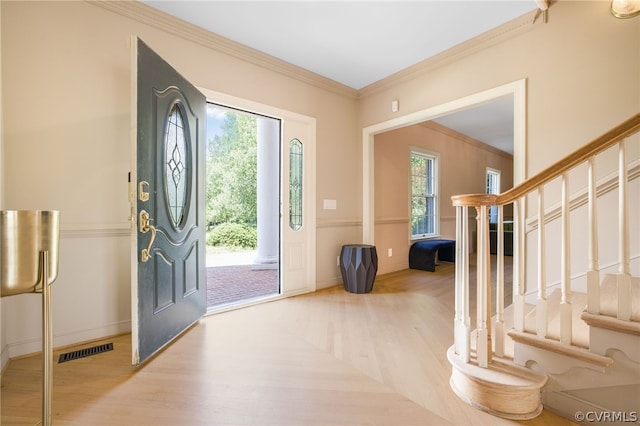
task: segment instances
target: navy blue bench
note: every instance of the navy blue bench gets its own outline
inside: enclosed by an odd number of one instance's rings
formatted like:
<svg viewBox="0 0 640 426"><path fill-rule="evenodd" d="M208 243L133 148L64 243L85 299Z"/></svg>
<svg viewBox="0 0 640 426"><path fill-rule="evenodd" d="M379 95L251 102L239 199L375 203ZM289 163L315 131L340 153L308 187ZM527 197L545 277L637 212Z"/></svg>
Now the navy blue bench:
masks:
<svg viewBox="0 0 640 426"><path fill-rule="evenodd" d="M451 240L437 239L432 240L427 240L414 243L410 248L409 257L409 267L412 269L416 269L434 272L436 265L436 255L439 260L449 262L455 262L455 241Z"/></svg>

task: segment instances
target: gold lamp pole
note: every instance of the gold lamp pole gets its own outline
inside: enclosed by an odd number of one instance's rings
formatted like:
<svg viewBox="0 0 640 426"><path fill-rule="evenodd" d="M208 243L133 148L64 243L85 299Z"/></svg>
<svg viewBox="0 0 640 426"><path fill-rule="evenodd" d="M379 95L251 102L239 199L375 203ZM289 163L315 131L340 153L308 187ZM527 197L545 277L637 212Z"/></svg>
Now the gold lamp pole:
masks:
<svg viewBox="0 0 640 426"><path fill-rule="evenodd" d="M51 293L50 282L48 281L49 271L49 253L46 249L40 252L40 269L42 277L42 284L43 338L43 380L42 403L42 422L43 426L51 426L53 372L52 367L53 367L52 324Z"/></svg>
<svg viewBox="0 0 640 426"><path fill-rule="evenodd" d="M58 276L59 211L0 211L0 261L2 267L0 271L0 296L3 297L26 293L42 293L43 368L42 409L42 425L50 426L52 421L52 391L53 377L52 362L53 358L52 337L51 285Z"/></svg>

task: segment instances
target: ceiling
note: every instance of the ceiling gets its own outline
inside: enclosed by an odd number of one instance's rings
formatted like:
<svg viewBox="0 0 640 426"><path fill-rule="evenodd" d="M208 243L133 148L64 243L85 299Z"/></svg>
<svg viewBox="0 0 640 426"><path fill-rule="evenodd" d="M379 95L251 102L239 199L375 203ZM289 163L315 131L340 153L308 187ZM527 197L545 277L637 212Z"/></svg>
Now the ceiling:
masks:
<svg viewBox="0 0 640 426"><path fill-rule="evenodd" d="M143 0L146 4L215 33L358 90L536 9L535 0L490 1L479 0L463 1L424 1L331 1L291 0L285 1ZM505 139L513 139L513 109L503 100L496 105L490 104L438 119L439 123L486 143L505 146Z"/></svg>
<svg viewBox="0 0 640 426"><path fill-rule="evenodd" d="M512 95L496 99L488 103L479 105L432 120L438 123L470 137L483 142L512 155L514 154L514 100Z"/></svg>

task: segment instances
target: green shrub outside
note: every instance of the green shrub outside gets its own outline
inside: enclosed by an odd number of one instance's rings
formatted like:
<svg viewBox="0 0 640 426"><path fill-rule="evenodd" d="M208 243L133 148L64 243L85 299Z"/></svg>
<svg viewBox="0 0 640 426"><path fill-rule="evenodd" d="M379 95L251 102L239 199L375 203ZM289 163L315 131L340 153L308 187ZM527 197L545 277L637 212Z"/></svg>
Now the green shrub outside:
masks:
<svg viewBox="0 0 640 426"><path fill-rule="evenodd" d="M212 246L218 246L240 248L250 248L252 249L257 247L257 230L253 227L246 225L235 223L222 223L211 228L207 236L207 245Z"/></svg>

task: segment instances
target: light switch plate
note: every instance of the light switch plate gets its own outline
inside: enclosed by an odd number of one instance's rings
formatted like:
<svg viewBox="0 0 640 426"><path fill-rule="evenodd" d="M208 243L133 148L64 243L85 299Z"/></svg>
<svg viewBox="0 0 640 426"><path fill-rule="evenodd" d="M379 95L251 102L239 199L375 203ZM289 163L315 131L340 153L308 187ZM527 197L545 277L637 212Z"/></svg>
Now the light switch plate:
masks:
<svg viewBox="0 0 640 426"><path fill-rule="evenodd" d="M323 208L326 210L334 210L337 208L337 204L336 200L330 200L326 199L324 200L323 201Z"/></svg>

